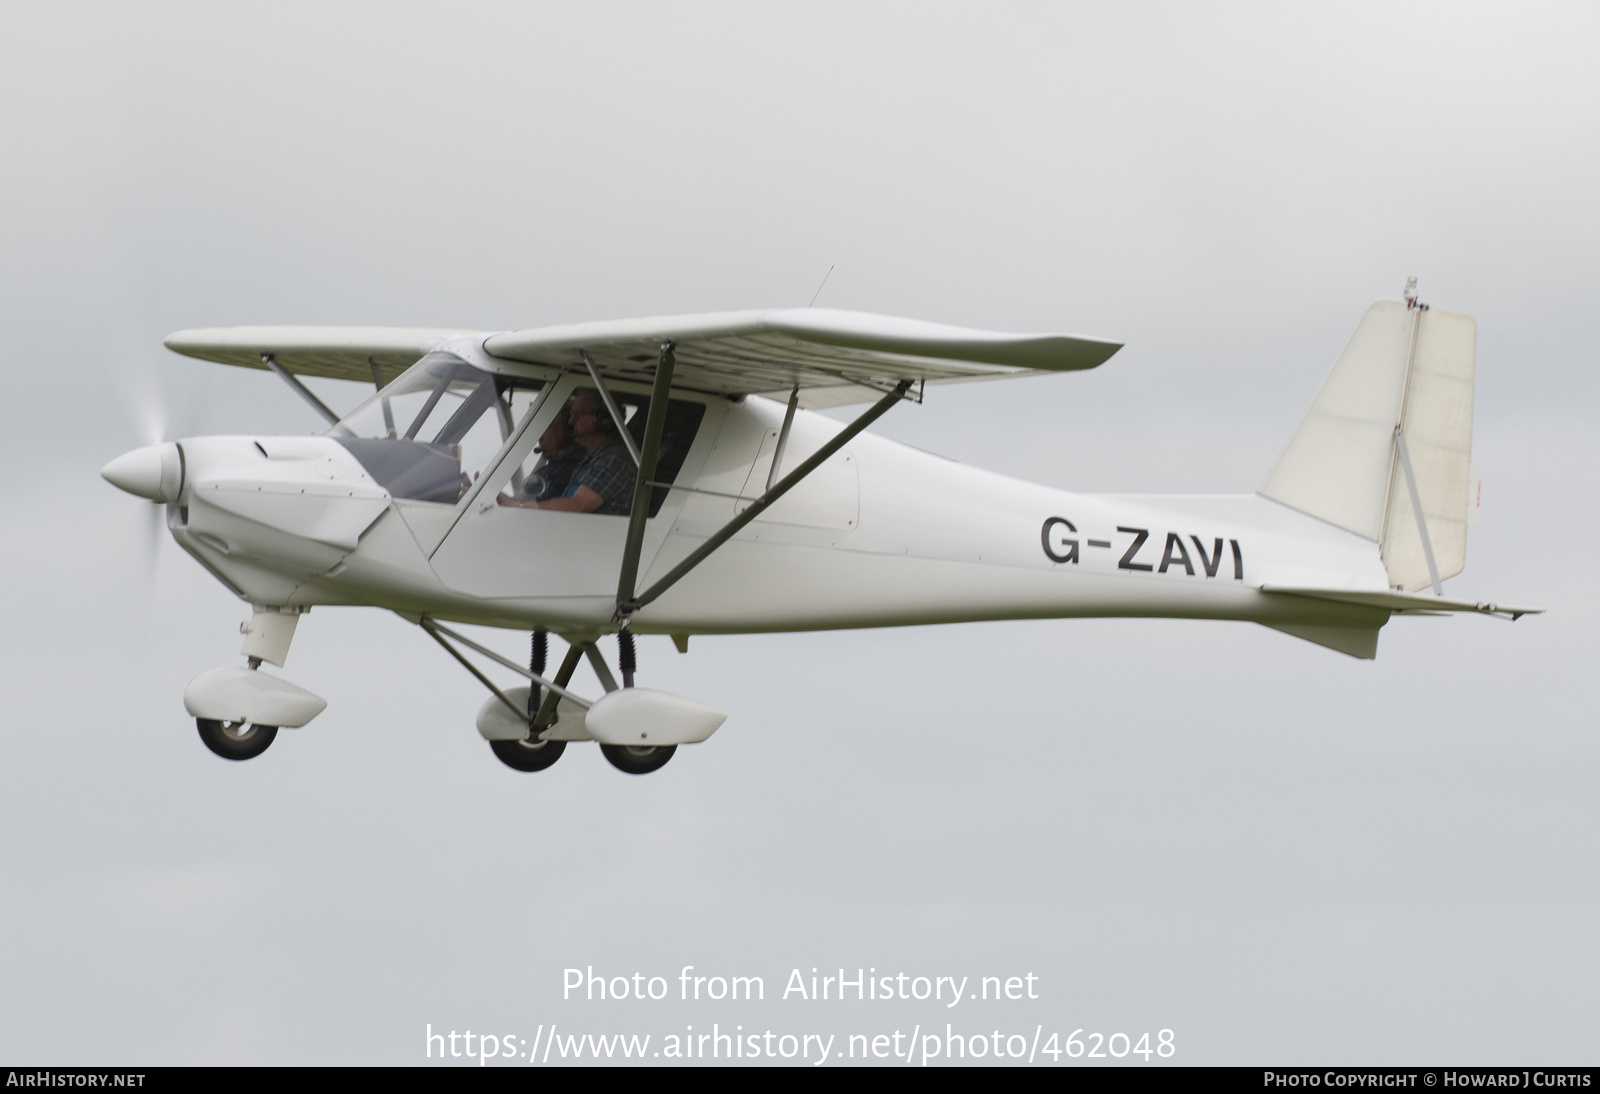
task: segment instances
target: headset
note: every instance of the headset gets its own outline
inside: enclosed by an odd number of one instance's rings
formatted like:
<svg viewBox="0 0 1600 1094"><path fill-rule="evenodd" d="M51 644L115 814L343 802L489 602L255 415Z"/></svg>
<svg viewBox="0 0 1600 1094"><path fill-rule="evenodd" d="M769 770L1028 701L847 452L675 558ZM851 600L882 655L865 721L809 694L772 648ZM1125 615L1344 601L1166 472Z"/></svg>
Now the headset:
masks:
<svg viewBox="0 0 1600 1094"><path fill-rule="evenodd" d="M572 446L577 441L569 406L563 406L558 411L551 425L560 428L562 441L559 449L564 450ZM534 453L548 455L549 451L541 444L535 444Z"/></svg>
<svg viewBox="0 0 1600 1094"><path fill-rule="evenodd" d="M592 418L596 431L608 435L617 435L620 431L620 426L611 415L599 393L593 389L585 389L585 393L591 394L595 405L592 414ZM568 420L567 430L573 430L569 401ZM574 394L573 401L578 397Z"/></svg>

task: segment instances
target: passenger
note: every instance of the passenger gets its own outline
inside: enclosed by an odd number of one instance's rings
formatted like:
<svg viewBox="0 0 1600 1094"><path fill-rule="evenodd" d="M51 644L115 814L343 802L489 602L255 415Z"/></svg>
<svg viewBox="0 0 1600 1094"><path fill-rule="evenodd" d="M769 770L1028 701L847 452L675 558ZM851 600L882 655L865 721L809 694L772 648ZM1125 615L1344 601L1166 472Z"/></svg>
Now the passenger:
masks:
<svg viewBox="0 0 1600 1094"><path fill-rule="evenodd" d="M568 405L574 439L586 455L573 472L568 486L563 496L533 501L514 501L500 496L500 504L559 511L596 513L603 515L625 515L630 512L636 472L631 456L620 438L620 424L613 421L594 389L582 389L574 395Z"/></svg>
<svg viewBox="0 0 1600 1094"><path fill-rule="evenodd" d="M568 408L563 407L543 433L536 448L544 457L526 481L520 501L535 502L563 497L569 488L573 473L589 453L575 442Z"/></svg>

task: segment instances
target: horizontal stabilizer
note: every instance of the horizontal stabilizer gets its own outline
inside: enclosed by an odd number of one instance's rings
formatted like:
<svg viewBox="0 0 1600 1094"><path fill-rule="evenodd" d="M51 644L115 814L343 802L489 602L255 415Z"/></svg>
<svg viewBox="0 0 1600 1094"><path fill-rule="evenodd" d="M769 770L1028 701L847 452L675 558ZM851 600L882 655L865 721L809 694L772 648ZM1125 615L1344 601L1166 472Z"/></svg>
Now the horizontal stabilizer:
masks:
<svg viewBox="0 0 1600 1094"><path fill-rule="evenodd" d="M1303 597L1383 609L1396 614L1438 614L1468 612L1504 617L1514 620L1528 614L1541 614L1545 609L1516 607L1393 591L1364 591L1263 586L1261 591L1274 595Z"/></svg>

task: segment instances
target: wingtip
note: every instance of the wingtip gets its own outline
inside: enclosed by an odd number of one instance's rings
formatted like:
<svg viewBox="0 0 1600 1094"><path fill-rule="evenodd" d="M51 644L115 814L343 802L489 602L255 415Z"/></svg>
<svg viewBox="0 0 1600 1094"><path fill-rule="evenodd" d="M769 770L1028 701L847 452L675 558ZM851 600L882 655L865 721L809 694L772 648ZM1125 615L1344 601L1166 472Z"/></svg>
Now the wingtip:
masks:
<svg viewBox="0 0 1600 1094"><path fill-rule="evenodd" d="M186 328L167 335L162 341L163 346L173 352L187 355L194 346L200 340L201 330Z"/></svg>

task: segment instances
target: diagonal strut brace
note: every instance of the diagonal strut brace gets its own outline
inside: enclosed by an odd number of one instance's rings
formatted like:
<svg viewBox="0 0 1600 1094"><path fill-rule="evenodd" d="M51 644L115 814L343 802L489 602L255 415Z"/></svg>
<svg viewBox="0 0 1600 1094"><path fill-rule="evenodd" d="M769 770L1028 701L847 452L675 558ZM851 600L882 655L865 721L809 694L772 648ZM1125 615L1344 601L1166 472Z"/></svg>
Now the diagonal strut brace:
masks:
<svg viewBox="0 0 1600 1094"><path fill-rule="evenodd" d="M582 653L583 643L572 646L555 680L545 678L427 617L420 619L420 626L493 694L498 701L519 717L527 718L527 711L521 709L479 669L448 641L446 636L524 677L546 689L544 703L533 721L535 726L546 728L545 718L554 711L558 700L564 697L586 709L593 704L570 691L566 687Z"/></svg>
<svg viewBox="0 0 1600 1094"><path fill-rule="evenodd" d="M903 380L889 393L847 426L715 533L657 582L636 596L631 596L631 581L619 591L618 615L625 619L660 596L840 449L902 399L913 384L913 380ZM630 580L636 573L638 554L636 548L631 556L632 570L624 570ZM635 518L641 517L636 493ZM654 453L651 452L651 471L654 472ZM642 539L643 522L640 518L640 534ZM625 556L624 565L628 566L630 556ZM654 416L655 404L653 400L651 409Z"/></svg>
<svg viewBox="0 0 1600 1094"><path fill-rule="evenodd" d="M670 341L661 346L648 412L642 450L639 454L634 493L619 579L617 598L617 618L624 622L634 609L627 607L633 599L638 575L638 567L657 467L660 446L675 363L674 347Z"/></svg>
<svg viewBox="0 0 1600 1094"><path fill-rule="evenodd" d="M315 410L333 425L339 425L340 416L329 408L296 377L288 370L276 361L274 353L261 353L261 358L265 366L276 374L293 390Z"/></svg>
<svg viewBox="0 0 1600 1094"><path fill-rule="evenodd" d="M603 380L590 354L585 350L580 352L586 367L606 410L617 427L619 435L637 468L641 462L641 454L631 435L625 426L625 417Z"/></svg>
<svg viewBox="0 0 1600 1094"><path fill-rule="evenodd" d="M538 710L532 719L531 732L536 738L554 723L558 703L561 696L555 690L548 690L545 695ZM583 655L583 645L571 643L555 678L555 682L563 687L570 681Z"/></svg>

